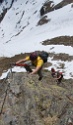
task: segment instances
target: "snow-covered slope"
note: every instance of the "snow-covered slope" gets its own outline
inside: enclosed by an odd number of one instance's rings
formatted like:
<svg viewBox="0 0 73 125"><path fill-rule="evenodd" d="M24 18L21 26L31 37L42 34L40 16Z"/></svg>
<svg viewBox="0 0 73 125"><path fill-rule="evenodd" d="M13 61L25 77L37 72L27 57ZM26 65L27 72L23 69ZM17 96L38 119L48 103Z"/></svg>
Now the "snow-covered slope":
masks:
<svg viewBox="0 0 73 125"><path fill-rule="evenodd" d="M72 29L73 23L73 8L71 8L71 4L68 5L62 8L51 12L47 14L47 19L51 19L51 21L46 24L45 24L41 26L37 26L37 24L41 17L39 12L41 7L42 6L45 1L46 0L43 0L43 2L42 4L42 0L38 1L39 0L30 0L29 2L26 0L17 0L19 1L14 1L13 6L7 12L3 20L0 25L0 46L2 46L0 50L0 56L12 56L16 54L18 54L22 52L31 51L41 49L42 46L39 43L44 40L58 36L65 35L73 35L73 27ZM58 1L55 0L53 1L57 3L56 4L62 0ZM36 43L36 47L35 45ZM43 48L44 50L44 47Z"/></svg>
<svg viewBox="0 0 73 125"><path fill-rule="evenodd" d="M60 9L56 10L53 11L46 14L48 20L49 19L51 20L47 23L43 25L37 25L39 20L43 17L40 16L40 9L45 2L47 0L29 0L31 1L25 0L14 0L14 2L12 6L7 12L5 16L0 25L0 47L1 45L0 52L0 57L6 57L4 56L10 57L14 56L14 55L26 52L30 52L36 50L45 50L49 52L60 53L64 53L68 54L73 55L73 48L69 46L59 45L51 45L45 46L40 43L44 40L53 38L59 36L64 36L66 35L73 36L73 9L70 4ZM57 4L63 0L53 0L54 4ZM4 1L0 7L2 10L2 6L4 7L6 7L6 5ZM7 0L8 4L7 3L8 7L12 1L11 0ZM68 64L71 65L72 61ZM70 70L70 74L72 71L72 70ZM67 66L68 68L69 71L69 66ZM51 61L50 59L47 61ZM50 48L54 47L53 48L53 49ZM72 67L70 68L72 69ZM68 74L69 76L69 73Z"/></svg>

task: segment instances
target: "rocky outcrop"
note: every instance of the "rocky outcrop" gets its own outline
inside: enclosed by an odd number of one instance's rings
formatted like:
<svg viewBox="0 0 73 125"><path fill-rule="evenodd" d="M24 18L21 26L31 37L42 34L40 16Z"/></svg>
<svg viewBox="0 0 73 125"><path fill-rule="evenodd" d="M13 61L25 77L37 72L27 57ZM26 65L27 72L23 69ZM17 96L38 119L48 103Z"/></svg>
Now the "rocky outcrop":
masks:
<svg viewBox="0 0 73 125"><path fill-rule="evenodd" d="M45 14L55 10L60 9L65 6L69 4L73 3L73 0L64 0L62 1L56 5L55 5L53 1L46 1L40 9L40 13L41 19L39 20L37 25L42 25L51 21L50 17L49 19L47 19L47 15L45 15ZM73 4L71 6L73 9Z"/></svg>
<svg viewBox="0 0 73 125"><path fill-rule="evenodd" d="M63 78L62 84L58 86L52 77L51 78L50 72L46 71L43 71L44 75L43 79L40 81L38 81L38 77L37 74L33 77L26 73L14 73L9 74L9 79L6 79L5 81L0 88L0 112L1 110L0 119L0 125L64 125L62 124L67 125L69 121L70 122L73 122L72 119L73 121L73 81L71 80L64 80Z"/></svg>
<svg viewBox="0 0 73 125"><path fill-rule="evenodd" d="M73 0L64 0L62 1L56 5L55 5L53 1L46 1L42 7L41 6L40 13L41 17L42 16L47 13L61 8L71 3L73 3Z"/></svg>
<svg viewBox="0 0 73 125"><path fill-rule="evenodd" d="M1 13L0 18L0 23L2 21L4 17L7 12L7 8L3 10L3 13Z"/></svg>
<svg viewBox="0 0 73 125"><path fill-rule="evenodd" d="M2 1L4 0L0 0L0 3L4 2Z"/></svg>
<svg viewBox="0 0 73 125"><path fill-rule="evenodd" d="M4 17L7 12L7 10L11 8L13 4L14 0L12 0L12 3L11 1L10 7L7 7L8 2L4 1L6 2L6 6L3 6L2 11L0 15L0 24L1 22L2 21ZM1 0L0 3L3 4L3 0Z"/></svg>

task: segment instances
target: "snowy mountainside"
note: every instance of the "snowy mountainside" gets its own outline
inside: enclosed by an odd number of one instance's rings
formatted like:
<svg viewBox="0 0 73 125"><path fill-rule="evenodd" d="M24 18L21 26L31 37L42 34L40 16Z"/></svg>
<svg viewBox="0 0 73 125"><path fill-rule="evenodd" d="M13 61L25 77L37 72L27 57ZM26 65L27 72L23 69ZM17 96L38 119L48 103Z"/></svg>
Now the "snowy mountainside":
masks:
<svg viewBox="0 0 73 125"><path fill-rule="evenodd" d="M69 5L69 3L61 8L59 9L54 9L53 11L49 12L42 16L40 14L40 10L41 8L47 0L29 0L31 1L25 0L7 0L7 4L4 0L2 4L0 4L0 9L2 13L3 8L6 8L7 10L7 11L3 19L0 24L0 47L1 45L0 52L0 57L12 57L19 54L31 52L37 50L42 51L40 50L45 50L50 53L58 54L62 53L63 54L68 54L72 56L73 54L73 50L72 46L57 45L53 45L55 44L44 46L46 45L42 45L42 41L46 41L45 40L54 38L62 36L73 36L73 27L72 29L73 23L73 9L72 4L73 6L73 1ZM63 62L65 61L61 62L65 64L65 68L64 72L69 71L67 74L68 77L70 73L72 76L72 67L68 67L71 66L72 66L73 61L69 62ZM38 22L44 18L45 16L48 21L42 25L38 25ZM53 2L50 6L59 4L63 0L53 0ZM57 63L60 61L54 61L54 67L58 67L59 64ZM52 58L49 58L48 62L49 62L53 63L53 62Z"/></svg>
<svg viewBox="0 0 73 125"><path fill-rule="evenodd" d="M46 0L43 1L43 4L42 1L42 0L39 1L35 0L36 1L30 0L30 2L22 0L21 1L17 0L16 2L15 0L11 8L11 9L8 10L3 20L0 25L0 32L1 36L0 39L0 43L2 47L1 53L0 55L3 56L14 56L14 54L19 54L20 52L24 52L29 51L28 48L28 46L31 46L30 42L35 41L32 43L35 44L35 42L37 46L35 47L34 45L32 46L33 50L32 51L36 50L35 49L39 49L40 47L38 48L38 43L49 38L52 38L57 36L66 35L73 35L72 29L73 19L72 14L73 16L73 8L71 8L71 4L68 5L62 8L46 14L48 19L52 20L46 24L41 26L37 26L37 24L41 17L39 12L41 7L44 3ZM61 0L59 1L54 0L54 4L56 1L56 4L60 2L61 2ZM27 47L25 47L21 46L21 48L20 45L23 45ZM12 49L14 46L14 50ZM8 50L6 49L4 48L8 48ZM9 52L10 50L10 54L8 54ZM5 54L4 51L2 50L5 50ZM26 46L25 44L26 42ZM28 49L25 49L26 48ZM30 50L31 52L31 49ZM2 52L3 51L3 54Z"/></svg>

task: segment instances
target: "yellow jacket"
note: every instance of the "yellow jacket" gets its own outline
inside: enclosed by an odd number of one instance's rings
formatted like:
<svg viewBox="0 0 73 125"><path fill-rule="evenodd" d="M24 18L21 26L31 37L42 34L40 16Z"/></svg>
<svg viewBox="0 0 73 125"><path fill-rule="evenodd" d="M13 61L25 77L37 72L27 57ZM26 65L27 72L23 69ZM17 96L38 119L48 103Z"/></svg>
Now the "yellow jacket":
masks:
<svg viewBox="0 0 73 125"><path fill-rule="evenodd" d="M41 58L39 55L35 61L32 61L32 64L37 67L39 67L43 66L44 62L42 58ZM30 60L30 56L26 56L28 57L25 58L27 61Z"/></svg>

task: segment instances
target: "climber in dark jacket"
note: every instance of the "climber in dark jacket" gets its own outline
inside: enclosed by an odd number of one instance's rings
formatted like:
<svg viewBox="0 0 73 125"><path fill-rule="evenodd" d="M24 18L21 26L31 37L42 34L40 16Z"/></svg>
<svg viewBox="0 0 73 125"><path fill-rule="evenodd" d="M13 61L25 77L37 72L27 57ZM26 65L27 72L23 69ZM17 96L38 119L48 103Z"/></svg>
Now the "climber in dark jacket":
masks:
<svg viewBox="0 0 73 125"><path fill-rule="evenodd" d="M63 73L59 71L55 71L55 69L53 68L51 68L51 73L52 77L56 79L58 85L59 84L60 84L62 80L63 76Z"/></svg>
<svg viewBox="0 0 73 125"><path fill-rule="evenodd" d="M57 76L55 79L57 80L57 84L60 84L62 80L63 76L62 72L58 71L56 72Z"/></svg>

